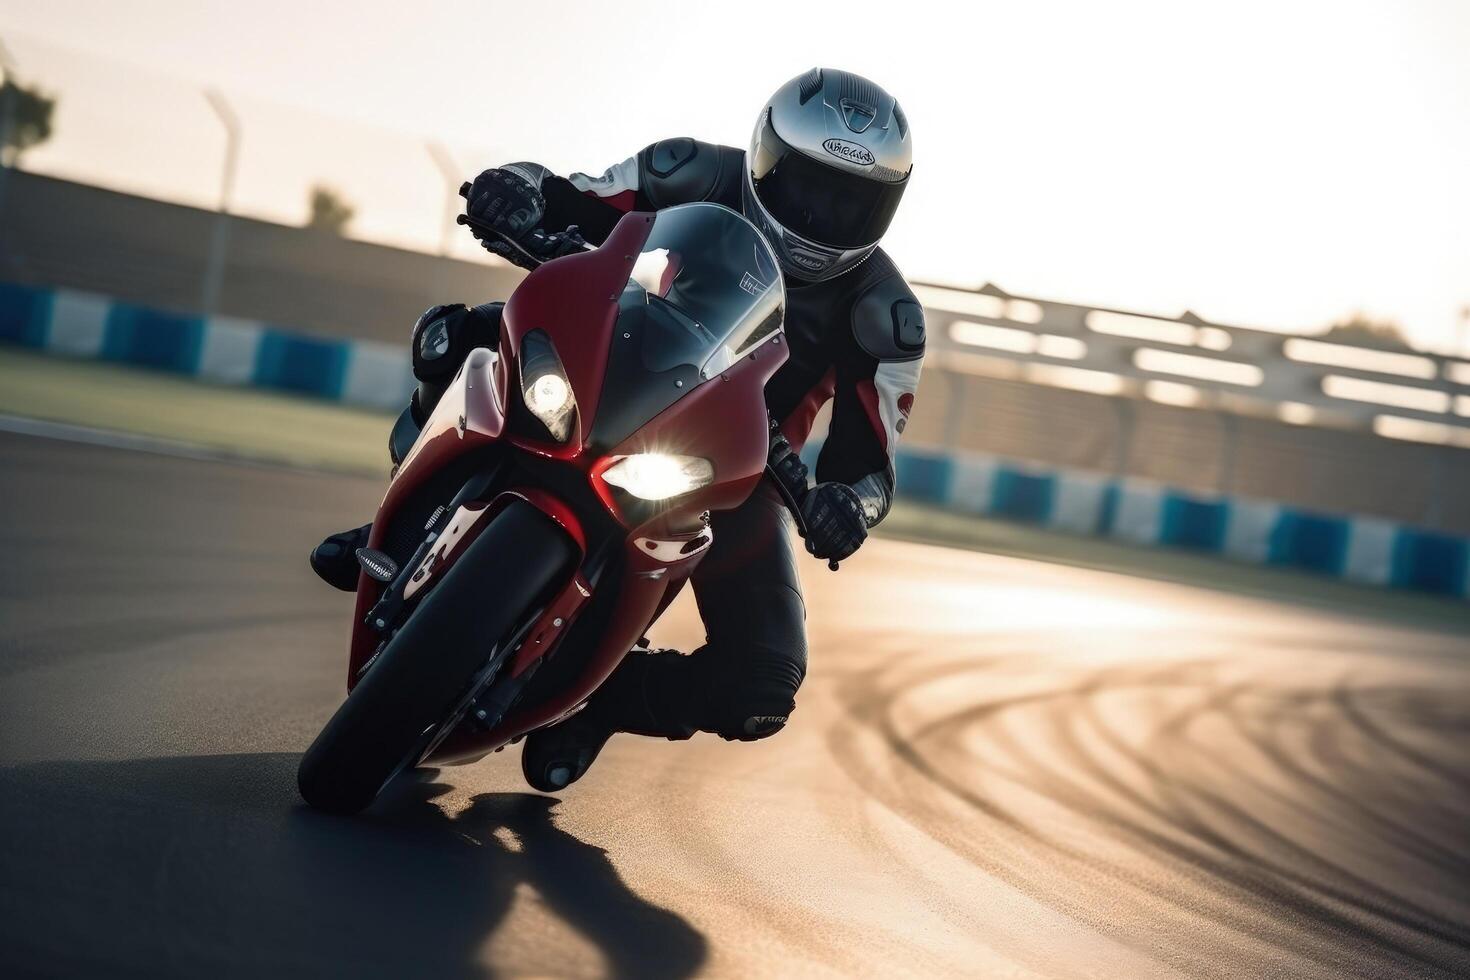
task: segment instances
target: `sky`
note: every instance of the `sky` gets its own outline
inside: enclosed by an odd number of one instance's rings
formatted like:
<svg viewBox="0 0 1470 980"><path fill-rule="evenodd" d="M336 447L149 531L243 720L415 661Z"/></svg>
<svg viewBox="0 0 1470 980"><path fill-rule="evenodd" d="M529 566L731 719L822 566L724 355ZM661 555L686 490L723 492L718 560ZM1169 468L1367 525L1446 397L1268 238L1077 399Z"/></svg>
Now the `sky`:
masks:
<svg viewBox="0 0 1470 980"><path fill-rule="evenodd" d="M742 146L769 91L816 64L848 68L876 80L901 99L914 131L916 169L885 247L911 278L971 287L990 281L1013 293L1177 316L1186 309L1228 324L1314 332L1357 311L1399 321L1420 347L1454 348L1470 294L1470 0L1156 2L780 3L506 3L465 0L314 2L275 0L0 0L0 34L20 74L61 94L55 139L26 158L33 169L207 205L219 200L225 130L199 93L207 86L223 93L243 132L233 207L276 220L302 221L309 184L327 182L358 206L357 236L438 248L448 188L483 166L524 158L594 174L659 138L681 135ZM451 175L442 175L425 144L445 146ZM454 236L458 255L474 245Z"/></svg>

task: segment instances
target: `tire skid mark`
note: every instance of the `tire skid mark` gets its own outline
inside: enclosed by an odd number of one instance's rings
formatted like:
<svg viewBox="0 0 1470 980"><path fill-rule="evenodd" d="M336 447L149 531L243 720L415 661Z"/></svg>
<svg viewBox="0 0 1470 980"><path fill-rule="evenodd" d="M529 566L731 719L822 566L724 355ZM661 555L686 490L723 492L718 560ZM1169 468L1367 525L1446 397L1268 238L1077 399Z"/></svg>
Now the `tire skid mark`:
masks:
<svg viewBox="0 0 1470 980"><path fill-rule="evenodd" d="M954 850L1026 891L1109 931L1110 923L1074 893L1077 881L1037 881L1035 849L1116 890L1121 885L1241 936L1243 951L1224 951L1268 962L1287 957L1315 972L1452 975L1470 961L1470 933L1462 919L1426 906L1391 882L1373 879L1354 867L1355 853L1328 856L1301 835L1319 830L1314 815L1327 806L1331 835L1442 877L1452 890L1464 867L1453 838L1437 839L1422 825L1381 810L1419 803L1409 790L1416 777L1367 754L1375 740L1459 788L1456 770L1389 734L1357 704L1379 690L1341 675L1299 686L1271 678L1225 679L1223 657L1164 665L1107 666L1041 690L989 699L901 731L893 711L927 684L971 675L982 692L993 661L924 663L916 669L881 666L849 676L841 688L848 718L828 738L834 754L866 791ZM1125 847L1126 863L1093 853L1070 837L1050 834L1000 797L973 788L987 778L1003 778L1082 823L1081 832ZM1340 748L1352 733L1358 764L1343 767L1345 781L1335 783L1294 756L1281 725L1306 718L1318 740ZM1237 972L1205 952L1113 927L1115 936L1201 975ZM1101 712L1105 699L1122 694L1150 698L1146 737L1129 740ZM859 730L872 731L922 788L915 792L851 748ZM1454 684L1447 689L1401 688L1429 704L1463 705L1464 692ZM1438 804L1444 818L1470 819L1470 801L1463 792ZM1398 786L1375 805L1356 799L1348 786ZM1253 803L1300 816L1284 827L1251 812ZM1242 749L1270 767L1258 773L1236 757ZM999 835L1017 839L1021 855L993 847ZM957 822L948 799L965 804L972 819ZM1453 751L1454 727L1436 743ZM1028 639L995 637L994 648ZM965 748L979 737L985 758ZM1067 771L1052 760L1060 752Z"/></svg>

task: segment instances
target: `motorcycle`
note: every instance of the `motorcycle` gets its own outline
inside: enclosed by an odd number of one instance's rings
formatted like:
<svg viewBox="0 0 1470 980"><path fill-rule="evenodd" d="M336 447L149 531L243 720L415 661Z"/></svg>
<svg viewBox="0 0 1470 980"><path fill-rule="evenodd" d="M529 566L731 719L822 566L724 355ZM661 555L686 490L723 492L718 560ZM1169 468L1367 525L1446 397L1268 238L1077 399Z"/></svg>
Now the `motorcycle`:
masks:
<svg viewBox="0 0 1470 980"><path fill-rule="evenodd" d="M763 387L787 357L783 341L784 287L774 253L744 217L718 204L699 203L624 216L601 247L540 264L504 304L498 349L473 349L394 471L363 550L348 665L348 696L301 759L297 782L304 800L320 810L351 814L369 805L395 776L415 766L469 764L581 709L683 587L713 541L708 512L738 507L769 473L803 532L799 502L808 484L800 463L768 464L776 431L765 409Z"/></svg>

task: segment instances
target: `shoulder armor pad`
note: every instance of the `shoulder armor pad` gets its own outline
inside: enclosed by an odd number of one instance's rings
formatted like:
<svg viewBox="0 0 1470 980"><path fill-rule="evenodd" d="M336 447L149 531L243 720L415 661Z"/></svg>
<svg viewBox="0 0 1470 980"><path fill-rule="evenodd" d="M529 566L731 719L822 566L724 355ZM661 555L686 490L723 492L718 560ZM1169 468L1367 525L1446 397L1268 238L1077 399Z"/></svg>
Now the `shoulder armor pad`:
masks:
<svg viewBox="0 0 1470 980"><path fill-rule="evenodd" d="M686 137L663 140L644 149L639 155L643 193L656 208L711 199L721 180L723 148Z"/></svg>
<svg viewBox="0 0 1470 980"><path fill-rule="evenodd" d="M852 308L852 326L855 341L864 352L881 361L906 361L921 358L925 350L925 325L923 309L910 289L896 272L877 280L861 293Z"/></svg>

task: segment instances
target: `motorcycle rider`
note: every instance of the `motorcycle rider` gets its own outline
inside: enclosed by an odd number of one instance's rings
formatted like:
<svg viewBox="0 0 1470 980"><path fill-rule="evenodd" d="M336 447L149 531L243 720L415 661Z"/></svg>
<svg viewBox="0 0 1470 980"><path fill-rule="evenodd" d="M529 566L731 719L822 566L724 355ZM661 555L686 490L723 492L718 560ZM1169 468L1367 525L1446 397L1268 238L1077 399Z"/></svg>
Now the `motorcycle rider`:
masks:
<svg viewBox="0 0 1470 980"><path fill-rule="evenodd" d="M850 72L818 68L783 84L762 109L747 151L680 138L659 141L594 178L577 172L563 179L537 163L513 163L481 173L467 195L467 211L506 237L474 232L488 250L526 267L601 242L625 213L709 200L742 212L764 233L782 263L787 289L785 324L789 359L766 386L766 403L784 438L773 440L774 463L791 467L823 403L832 402L831 424L816 467L817 484L801 502L810 554L837 562L852 555L889 509L895 486L893 454L910 412L925 350L922 308L879 244L907 185L912 163L909 125L895 98L873 83ZM713 545L691 579L707 642L692 652L634 650L577 715L528 736L522 755L524 776L538 790L558 791L583 776L612 733L629 732L683 740L702 730L733 741L765 738L786 725L806 670L805 610L782 500L767 480L738 510L712 514ZM459 304L432 307L413 327L413 367L419 386L389 443L409 444L471 349L498 344L500 302L469 308ZM325 581L350 592L359 573L353 552L368 540L366 527L328 537L310 558Z"/></svg>

